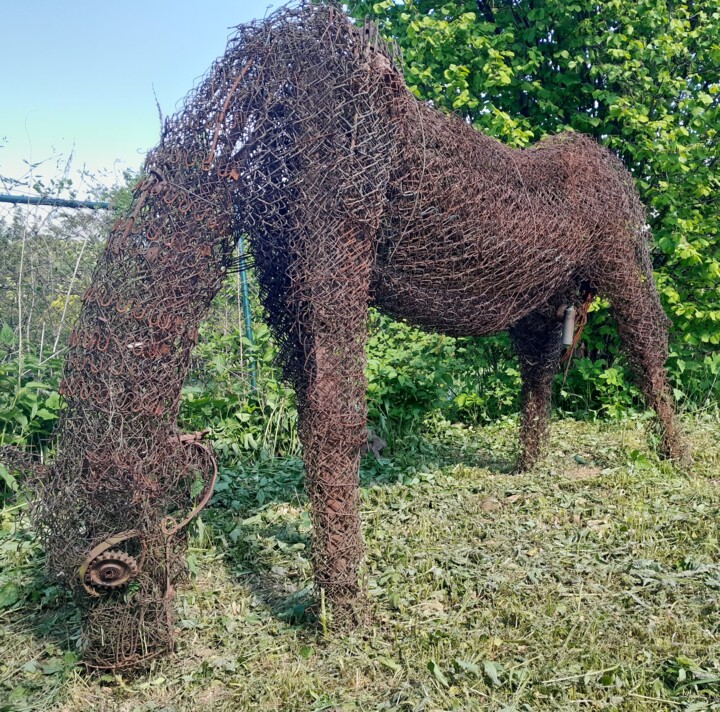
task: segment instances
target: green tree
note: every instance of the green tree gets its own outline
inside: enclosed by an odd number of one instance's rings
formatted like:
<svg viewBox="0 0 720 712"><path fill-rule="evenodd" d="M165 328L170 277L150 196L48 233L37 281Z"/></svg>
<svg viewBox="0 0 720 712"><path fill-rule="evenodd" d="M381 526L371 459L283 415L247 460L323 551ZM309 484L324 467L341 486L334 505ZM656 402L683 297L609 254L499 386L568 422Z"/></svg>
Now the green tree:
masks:
<svg viewBox="0 0 720 712"><path fill-rule="evenodd" d="M394 38L402 49L406 82L413 94L466 117L475 127L511 145L521 147L566 128L590 134L619 154L632 173L645 204L656 244L654 256L657 282L667 311L673 321L671 370L677 384L696 402L717 395L720 362L720 242L717 231L720 214L718 159L720 120L720 6L716 0L466 0L452 3L429 0L384 0L380 2L352 1L348 5L357 17L369 16L378 22L386 36ZM617 345L601 309L585 339L594 357L612 361Z"/></svg>

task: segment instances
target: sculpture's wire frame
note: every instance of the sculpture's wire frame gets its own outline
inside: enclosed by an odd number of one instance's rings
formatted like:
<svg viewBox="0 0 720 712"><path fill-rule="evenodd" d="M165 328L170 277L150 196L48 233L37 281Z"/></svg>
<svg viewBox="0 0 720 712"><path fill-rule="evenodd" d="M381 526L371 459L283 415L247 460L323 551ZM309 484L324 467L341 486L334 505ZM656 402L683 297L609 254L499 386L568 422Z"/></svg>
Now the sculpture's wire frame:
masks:
<svg viewBox="0 0 720 712"><path fill-rule="evenodd" d="M452 335L482 335L509 329L520 359L523 382L521 467L535 462L548 421L550 386L561 352L558 311L589 289L610 298L625 350L661 426L663 451L674 456L680 453L664 371L667 324L652 279L643 209L622 163L587 137L565 133L525 150L511 149L413 97L404 86L394 53L378 37L373 26L356 27L334 7L304 3L238 29L225 54L164 127L160 144L149 154L129 214L114 225L72 335L62 388L67 405L57 432L57 458L51 470L35 480L39 497L34 513L47 552L49 569L67 582L85 606L85 656L91 664L110 667L136 664L170 648L172 637L170 610L173 587L182 575L183 536L168 537L162 521L191 509L190 486L209 472L212 464L178 437L176 422L180 393L203 317L231 265L235 235L248 234L267 320L276 339L284 375L296 389L312 518L315 581L337 612L355 609L362 550L358 505L358 455L366 437L364 353L368 304L415 324ZM144 547L143 568L131 588L90 597L75 573L90 549L128 527L138 531L138 541L127 540L128 555Z"/></svg>

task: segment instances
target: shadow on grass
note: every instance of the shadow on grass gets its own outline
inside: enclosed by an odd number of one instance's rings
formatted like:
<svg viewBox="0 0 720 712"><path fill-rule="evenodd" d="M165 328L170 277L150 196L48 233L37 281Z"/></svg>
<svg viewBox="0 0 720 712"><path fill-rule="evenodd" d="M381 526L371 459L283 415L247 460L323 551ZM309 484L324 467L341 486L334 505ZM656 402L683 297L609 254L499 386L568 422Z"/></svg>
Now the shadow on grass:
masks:
<svg viewBox="0 0 720 712"><path fill-rule="evenodd" d="M303 483L303 466L301 458L292 458L221 469L211 506L204 515L220 539L225 563L233 580L247 587L274 616L288 622L308 622L304 611L315 603L311 589L310 526ZM508 475L514 470L514 452L508 443L481 441L466 431L446 437L405 439L377 460L371 453L363 458L360 470L360 488L413 486L424 473L456 466L484 469L491 475Z"/></svg>

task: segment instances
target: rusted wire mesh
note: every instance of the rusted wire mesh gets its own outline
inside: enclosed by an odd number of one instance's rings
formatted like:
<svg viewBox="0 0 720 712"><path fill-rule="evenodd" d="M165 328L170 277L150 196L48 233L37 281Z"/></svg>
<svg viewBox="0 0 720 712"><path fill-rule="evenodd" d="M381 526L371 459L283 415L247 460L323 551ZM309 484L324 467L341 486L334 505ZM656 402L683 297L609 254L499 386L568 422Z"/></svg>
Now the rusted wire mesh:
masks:
<svg viewBox="0 0 720 712"><path fill-rule="evenodd" d="M58 457L49 475L37 480L40 503L35 512L53 571L67 581L86 605L86 655L92 664L110 667L136 663L170 648L172 628L169 614L173 588L182 573L182 529L168 533L165 517L182 520L211 485L213 463L208 451L179 437L175 425L181 388L198 328L231 263L235 237L247 233L267 318L277 341L284 374L297 390L301 432L314 528L315 581L337 611L354 612L362 550L358 512L357 462L365 438L364 349L368 305L372 302L391 315L452 335L482 335L509 329L520 357L524 386L521 466L535 461L548 416L550 382L561 356L560 323L566 306L582 303L589 292L610 297L624 343L647 397L660 416L666 453L679 452L665 380L666 324L651 277L643 210L621 162L588 138L566 133L526 150L511 149L477 132L460 117L447 116L407 92L393 54L370 25L356 27L334 7L303 3L238 29L226 52L165 127L159 146L150 153L129 214L114 225L74 330L62 388L68 406L58 431ZM103 588L100 548L116 557Z"/></svg>

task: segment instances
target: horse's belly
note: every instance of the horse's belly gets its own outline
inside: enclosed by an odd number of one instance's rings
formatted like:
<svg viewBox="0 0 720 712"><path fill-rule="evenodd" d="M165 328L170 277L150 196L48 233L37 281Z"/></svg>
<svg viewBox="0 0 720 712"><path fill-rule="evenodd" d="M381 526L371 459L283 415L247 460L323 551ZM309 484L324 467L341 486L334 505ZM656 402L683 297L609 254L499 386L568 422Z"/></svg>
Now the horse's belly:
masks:
<svg viewBox="0 0 720 712"><path fill-rule="evenodd" d="M422 328L454 336L482 336L502 331L552 299L557 292L555 285L536 283L532 280L524 284L515 280L512 275L470 275L462 280L454 280L446 274L427 272L423 275L402 273L380 267L375 272L372 287L373 304L393 318L401 319Z"/></svg>

